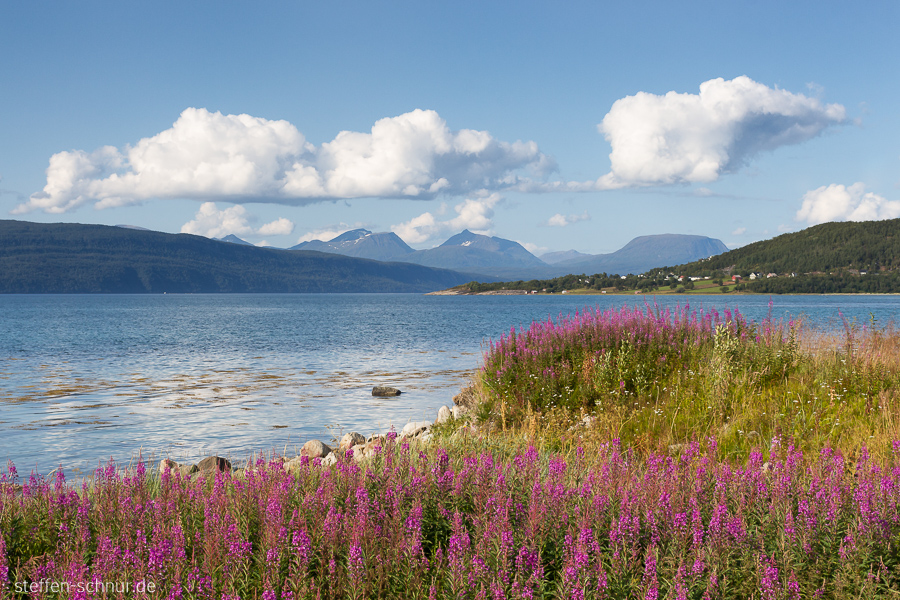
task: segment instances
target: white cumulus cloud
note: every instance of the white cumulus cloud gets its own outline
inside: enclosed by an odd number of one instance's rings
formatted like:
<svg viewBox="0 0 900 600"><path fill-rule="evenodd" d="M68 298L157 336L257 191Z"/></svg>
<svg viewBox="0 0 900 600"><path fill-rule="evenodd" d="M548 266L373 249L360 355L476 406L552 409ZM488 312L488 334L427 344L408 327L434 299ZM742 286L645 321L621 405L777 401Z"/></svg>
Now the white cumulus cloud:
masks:
<svg viewBox="0 0 900 600"><path fill-rule="evenodd" d="M350 230L362 227L362 223L355 226L351 226L343 222L338 225L312 230L302 235L297 241L298 244L303 242L316 240L323 241L329 241Z"/></svg>
<svg viewBox="0 0 900 600"><path fill-rule="evenodd" d="M611 172L598 180L597 188L715 181L723 173L735 171L760 152L806 141L818 135L827 127L846 122L846 108L837 104L824 105L817 99L766 86L744 75L731 80L714 79L701 83L699 94L669 92L663 95L641 92L616 101L598 128L611 145Z"/></svg>
<svg viewBox="0 0 900 600"><path fill-rule="evenodd" d="M391 227L392 231L409 244L419 244L449 234L454 234L464 229L468 229L474 233L489 234L493 226L494 206L502 199L497 193L481 198L468 198L454 207L456 215L453 219L439 220L430 212L426 212L406 222Z"/></svg>
<svg viewBox="0 0 900 600"><path fill-rule="evenodd" d="M858 182L850 186L835 184L824 186L807 192L803 197L801 207L796 214L796 220L805 221L811 225L834 221L862 221L892 219L900 217L900 201L890 201L879 195L866 191L864 183Z"/></svg>
<svg viewBox="0 0 900 600"><path fill-rule="evenodd" d="M543 225L554 227L563 227L582 221L589 221L591 218L586 209L582 215L565 215L558 213L549 218Z"/></svg>
<svg viewBox="0 0 900 600"><path fill-rule="evenodd" d="M434 110L418 110L377 121L369 132L342 131L331 141L315 147L290 122L268 120L248 115L226 115L201 108L187 108L171 128L121 149L107 146L91 153L80 150L58 152L51 157L45 187L14 209L17 214L38 210L58 214L92 202L97 209L134 204L157 198L190 198L202 200L257 201L300 205L326 199L372 197L399 198L432 198L440 193L460 195L477 190L510 189L525 180L516 173L523 168L542 178L555 168L553 161L540 152L535 142L507 142L494 139L488 132L471 130L452 131Z"/></svg>
<svg viewBox="0 0 900 600"><path fill-rule="evenodd" d="M206 202L201 205L194 218L182 226L181 233L188 233L213 238L219 238L232 234L237 236L256 235L288 235L294 230L294 223L285 218L280 218L257 228L252 225L256 219L253 215L249 214L243 206L235 205L221 210L212 202Z"/></svg>

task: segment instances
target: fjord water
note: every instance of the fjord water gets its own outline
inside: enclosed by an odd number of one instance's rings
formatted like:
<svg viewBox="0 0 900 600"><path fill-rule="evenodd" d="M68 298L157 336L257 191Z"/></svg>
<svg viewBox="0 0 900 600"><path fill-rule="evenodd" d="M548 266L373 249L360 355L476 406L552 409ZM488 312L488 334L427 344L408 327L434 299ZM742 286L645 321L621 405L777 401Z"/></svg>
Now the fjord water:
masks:
<svg viewBox="0 0 900 600"><path fill-rule="evenodd" d="M376 432L414 420L433 419L439 406L447 404L480 363L483 342L531 322L570 314L587 306L605 309L646 304L643 296L431 296L400 294L259 295L0 295L0 461L13 460L21 472L46 472L58 466L86 473L110 457L124 463L138 456L194 460L214 453L240 460L260 451L293 451L310 438L327 440L343 431ZM674 306L690 302L692 309L738 309L749 319L804 317L806 323L822 329L841 329L840 311L851 323L883 325L900 318L900 296L778 296L771 300L763 296L665 296L645 298L651 305ZM372 398L373 385L394 385L405 392L398 398Z"/></svg>

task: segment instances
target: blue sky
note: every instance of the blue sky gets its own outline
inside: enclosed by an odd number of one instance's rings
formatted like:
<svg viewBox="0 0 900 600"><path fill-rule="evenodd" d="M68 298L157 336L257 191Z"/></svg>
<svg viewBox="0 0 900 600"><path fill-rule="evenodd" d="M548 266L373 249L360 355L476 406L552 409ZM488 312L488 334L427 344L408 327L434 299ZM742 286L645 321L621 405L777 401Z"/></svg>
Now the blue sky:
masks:
<svg viewBox="0 0 900 600"><path fill-rule="evenodd" d="M825 221L900 217L900 5L896 2L671 2L583 3L491 2L192 2L4 2L0 10L0 219L137 225L161 231L220 236L232 232L249 241L283 247L357 227L396 232L416 248L432 247L464 227L519 241L536 253L572 249L592 253L614 251L638 235L672 233L706 234L734 247Z"/></svg>

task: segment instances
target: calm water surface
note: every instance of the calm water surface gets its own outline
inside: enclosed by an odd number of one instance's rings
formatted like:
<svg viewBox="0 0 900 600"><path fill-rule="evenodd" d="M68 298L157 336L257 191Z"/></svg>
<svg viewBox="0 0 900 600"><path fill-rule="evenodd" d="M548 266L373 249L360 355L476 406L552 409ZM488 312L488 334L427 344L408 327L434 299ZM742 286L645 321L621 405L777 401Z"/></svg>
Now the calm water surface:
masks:
<svg viewBox="0 0 900 600"><path fill-rule="evenodd" d="M110 456L123 463L137 455L194 460L214 452L240 460L257 451L292 450L311 438L329 439L343 431L376 432L413 420L432 419L440 405L447 404L480 363L483 342L516 327L595 305L601 308L644 305L642 296L447 296L342 294L336 295L80 295L0 296L0 460L12 459L20 470L46 472L58 466L85 473ZM822 328L840 328L839 312L859 323L898 321L900 296L775 296L772 309L774 317L800 317ZM738 308L749 318L760 321L769 311L768 296L663 296L646 298L663 306L690 301L692 308ZM398 399L372 398L372 385L393 385L405 391Z"/></svg>

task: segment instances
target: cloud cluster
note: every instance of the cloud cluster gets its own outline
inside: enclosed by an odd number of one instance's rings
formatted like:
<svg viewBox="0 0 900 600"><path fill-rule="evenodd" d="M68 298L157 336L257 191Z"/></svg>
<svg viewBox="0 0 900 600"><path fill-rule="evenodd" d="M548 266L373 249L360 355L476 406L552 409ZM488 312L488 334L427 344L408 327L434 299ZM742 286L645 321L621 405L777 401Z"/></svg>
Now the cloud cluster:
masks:
<svg viewBox="0 0 900 600"><path fill-rule="evenodd" d="M476 233L489 235L493 225L494 206L501 201L501 197L497 193L481 198L469 198L454 207L456 215L453 219L439 220L430 212L426 212L404 223L392 226L391 230L409 244L419 244L467 229Z"/></svg>
<svg viewBox="0 0 900 600"><path fill-rule="evenodd" d="M554 227L563 227L582 221L587 221L591 219L591 217L586 210L580 215L565 215L558 213L549 218L543 225Z"/></svg>
<svg viewBox="0 0 900 600"><path fill-rule="evenodd" d="M770 88L745 76L728 81L718 78L701 83L699 94L669 92L663 96L642 92L617 100L598 128L611 145L611 172L598 180L597 188L715 181L721 174L735 171L758 153L809 140L830 126L846 122L846 110L837 104L824 105L817 99L775 88Z"/></svg>
<svg viewBox="0 0 900 600"><path fill-rule="evenodd" d="M796 214L795 220L804 221L811 225L834 221L862 221L892 219L900 217L900 201L890 201L879 195L866 191L863 183L858 182L848 187L838 184L824 186L808 192L803 196L801 207Z"/></svg>
<svg viewBox="0 0 900 600"><path fill-rule="evenodd" d="M331 141L313 146L292 123L245 115L226 115L201 108L187 108L169 129L122 148L106 146L92 152L73 150L56 153L49 160L46 186L13 209L14 215L38 210L61 214L92 202L97 209L135 204L158 198L179 198L300 205L318 201L369 197L431 199L439 195L463 197L474 193L503 191L575 193L639 186L715 181L722 174L734 171L761 152L809 140L829 127L847 121L845 107L764 85L742 75L732 80L714 79L701 83L699 94L669 92L663 96L642 92L616 100L598 128L610 145L611 172L593 181L545 181L557 165L532 142L506 142L495 139L488 132L466 129L452 131L434 110L417 110L376 121L369 132L342 131ZM424 232L428 228L426 212L418 229Z"/></svg>
<svg viewBox="0 0 900 600"><path fill-rule="evenodd" d="M283 217L257 228L252 225L256 218L249 214L243 206L237 205L221 210L212 202L206 202L201 205L194 218L182 226L181 233L188 233L213 238L219 238L232 234L239 236L256 235L273 236L290 234L294 228L294 223Z"/></svg>
<svg viewBox="0 0 900 600"><path fill-rule="evenodd" d="M156 198L225 199L231 201L261 201L289 204L302 204L327 199L373 197L433 199L438 193L454 194L510 188L521 182L518 171L528 168L534 176L543 177L555 168L553 161L540 152L535 142L507 142L496 140L488 132L471 130L451 131L435 111L419 110L377 121L369 133L342 131L333 140L315 147L289 121L273 121L247 115L226 115L201 108L187 108L169 129L123 149L107 146L92 153L78 150L60 152L51 156L45 188L14 209L16 215L36 210L59 214L92 202L98 209L133 204Z"/></svg>

